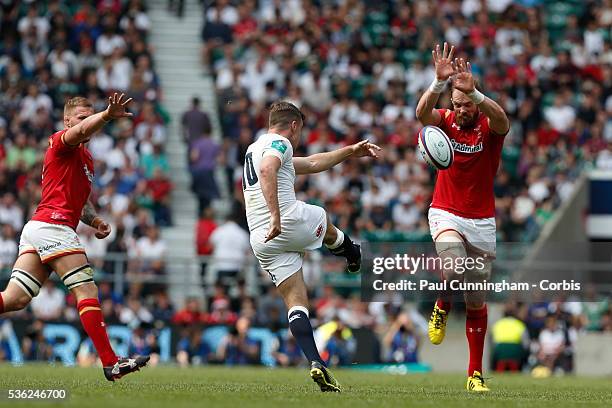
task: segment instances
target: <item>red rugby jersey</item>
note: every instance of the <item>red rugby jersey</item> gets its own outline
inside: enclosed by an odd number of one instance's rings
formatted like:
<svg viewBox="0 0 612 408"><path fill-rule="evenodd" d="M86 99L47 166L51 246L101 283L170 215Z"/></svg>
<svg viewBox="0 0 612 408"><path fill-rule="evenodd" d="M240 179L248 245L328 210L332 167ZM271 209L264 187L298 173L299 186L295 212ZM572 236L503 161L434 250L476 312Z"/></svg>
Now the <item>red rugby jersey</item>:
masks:
<svg viewBox="0 0 612 408"><path fill-rule="evenodd" d="M84 206L91 192L94 173L93 158L83 143L76 147L67 146L62 140L62 136L67 129L54 133L49 139L49 146L44 157L42 176L42 198L32 218L34 220L55 224L67 225L76 230Z"/></svg>
<svg viewBox="0 0 612 408"><path fill-rule="evenodd" d="M431 207L441 209L462 217L474 219L494 217L495 213L494 186L494 179L499 165L503 143L505 135L499 135L490 130L487 118L481 111L473 127L461 128L455 121L455 114L452 110L438 109L442 119L438 126L449 136L454 149L454 160L449 169L438 171Z"/></svg>

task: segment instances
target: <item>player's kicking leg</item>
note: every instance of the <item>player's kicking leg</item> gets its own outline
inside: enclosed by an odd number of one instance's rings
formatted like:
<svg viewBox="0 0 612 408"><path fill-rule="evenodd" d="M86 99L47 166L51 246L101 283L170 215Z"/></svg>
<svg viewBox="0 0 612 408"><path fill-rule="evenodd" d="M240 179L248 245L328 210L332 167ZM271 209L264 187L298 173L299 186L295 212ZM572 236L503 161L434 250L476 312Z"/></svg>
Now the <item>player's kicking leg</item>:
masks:
<svg viewBox="0 0 612 408"><path fill-rule="evenodd" d="M464 291L464 297L466 304L466 334L469 350L469 354L468 377L466 387L468 391L479 392L487 392L490 390L484 381L482 363L485 339L486 338L488 314L485 301L486 295L484 291ZM472 268L466 272L465 277L466 282L479 282L490 279L491 267L491 263L487 261L483 269ZM473 254L470 250L470 256L475 257L481 254Z"/></svg>
<svg viewBox="0 0 612 408"><path fill-rule="evenodd" d="M432 344L437 345L441 344L445 336L448 317L451 309L452 291L450 290L440 291L439 296L434 306L428 325L428 335ZM459 233L453 230L448 230L441 233L437 236L435 242L436 250L445 265L447 259L464 258L467 256L465 244ZM448 281L462 278L451 269L444 269L443 274L444 280Z"/></svg>
<svg viewBox="0 0 612 408"><path fill-rule="evenodd" d="M301 269L287 278L278 285L278 289L285 302L288 312L289 327L300 348L310 363L310 376L319 386L322 392L340 392L340 385L326 366L317 349L314 339L313 330L309 319L307 289L303 278L303 274Z"/></svg>
<svg viewBox="0 0 612 408"><path fill-rule="evenodd" d="M93 280L93 270L88 263L86 256L80 253L76 253L57 258L49 261L49 265L56 271L66 286L75 296L81 322L86 332L91 339L103 365L103 371L107 380L114 381L145 366L149 360L149 356L138 356L134 358L119 358L114 352L109 341L98 297L98 289Z"/></svg>
<svg viewBox="0 0 612 408"><path fill-rule="evenodd" d="M343 257L347 259L347 268L349 272L356 273L360 271L361 265L361 250L360 245L354 243L347 234L345 234L338 228L331 223L328 217L327 220L327 227L323 243L330 251L333 255Z"/></svg>
<svg viewBox="0 0 612 408"><path fill-rule="evenodd" d="M28 252L20 255L14 265L11 277L5 290L0 293L0 315L4 313L20 310L26 307L30 302L39 292L41 287L49 276L49 269L41 263L39 256L35 253Z"/></svg>

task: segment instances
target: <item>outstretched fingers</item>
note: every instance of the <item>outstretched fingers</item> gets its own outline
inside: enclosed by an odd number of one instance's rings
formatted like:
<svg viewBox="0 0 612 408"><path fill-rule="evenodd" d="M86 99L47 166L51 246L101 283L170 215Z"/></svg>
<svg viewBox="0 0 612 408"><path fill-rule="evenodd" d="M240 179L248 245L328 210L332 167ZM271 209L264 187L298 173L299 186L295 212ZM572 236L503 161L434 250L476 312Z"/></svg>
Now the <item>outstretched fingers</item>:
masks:
<svg viewBox="0 0 612 408"><path fill-rule="evenodd" d="M453 46L455 45L451 46L450 51L448 55L448 59L452 61L455 51L455 46Z"/></svg>

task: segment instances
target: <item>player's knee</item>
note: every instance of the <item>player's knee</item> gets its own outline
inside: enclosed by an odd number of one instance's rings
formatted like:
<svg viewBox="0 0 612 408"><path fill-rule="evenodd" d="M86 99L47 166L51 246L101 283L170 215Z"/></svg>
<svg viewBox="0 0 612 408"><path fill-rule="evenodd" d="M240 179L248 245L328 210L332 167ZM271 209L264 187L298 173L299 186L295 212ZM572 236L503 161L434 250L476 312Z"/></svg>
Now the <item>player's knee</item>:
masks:
<svg viewBox="0 0 612 408"><path fill-rule="evenodd" d="M87 264L76 268L63 275L62 280L64 284L70 291L74 293L77 298L92 297L97 297L98 294L97 287L94 282L93 277L94 271L89 264Z"/></svg>
<svg viewBox="0 0 612 408"><path fill-rule="evenodd" d="M444 263L443 273L445 278L448 279L456 278L460 272L454 269L455 261L459 259L465 259L467 256L467 252L463 241L459 236L452 234L444 234L436 240L435 245L436 251ZM447 262L448 259L453 259L452 263ZM460 266L458 262L456 266Z"/></svg>
<svg viewBox="0 0 612 408"><path fill-rule="evenodd" d="M10 280L18 289L9 292L8 290L3 293L3 302L5 311L10 311L20 310L26 307L30 302L32 298L38 295L42 284L38 279L28 272L22 269L15 268L12 272Z"/></svg>
<svg viewBox="0 0 612 408"><path fill-rule="evenodd" d="M4 305L5 311L17 311L26 308L33 298L27 294L22 292L11 297L8 297L8 299L4 298Z"/></svg>
<svg viewBox="0 0 612 408"><path fill-rule="evenodd" d="M473 300L471 301L466 301L466 308L469 309L475 310L482 309L485 305L485 304L484 300Z"/></svg>
<svg viewBox="0 0 612 408"><path fill-rule="evenodd" d="M466 305L466 309L480 309L485 306L485 293L480 291L472 291L464 293L464 298Z"/></svg>
<svg viewBox="0 0 612 408"><path fill-rule="evenodd" d="M28 294L20 290L15 291L11 292L6 291L1 294L3 302L3 306L4 312L9 312L21 310L25 308L31 301L32 297Z"/></svg>

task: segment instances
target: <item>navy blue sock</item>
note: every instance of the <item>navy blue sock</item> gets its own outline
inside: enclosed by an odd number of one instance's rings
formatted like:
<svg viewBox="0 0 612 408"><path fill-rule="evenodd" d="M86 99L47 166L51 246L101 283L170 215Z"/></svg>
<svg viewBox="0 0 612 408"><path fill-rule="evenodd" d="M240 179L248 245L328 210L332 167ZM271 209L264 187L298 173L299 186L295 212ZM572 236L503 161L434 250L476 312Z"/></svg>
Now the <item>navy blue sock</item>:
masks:
<svg viewBox="0 0 612 408"><path fill-rule="evenodd" d="M289 326L290 330L304 354L309 362L317 361L325 366L324 362L320 356L314 340L313 331L309 318L308 311L304 306L294 306L288 311Z"/></svg>

